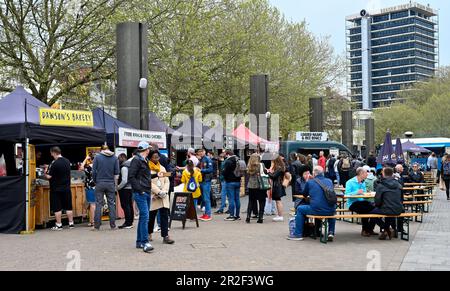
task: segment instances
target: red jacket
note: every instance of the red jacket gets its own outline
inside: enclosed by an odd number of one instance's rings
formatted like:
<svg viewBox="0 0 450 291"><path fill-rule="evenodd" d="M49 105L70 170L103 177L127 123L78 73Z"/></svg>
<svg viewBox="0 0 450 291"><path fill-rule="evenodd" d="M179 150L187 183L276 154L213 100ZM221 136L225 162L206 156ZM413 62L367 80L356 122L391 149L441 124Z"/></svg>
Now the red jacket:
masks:
<svg viewBox="0 0 450 291"><path fill-rule="evenodd" d="M323 155L322 157L320 157L318 161L318 165L321 166L325 171L326 167L326 159Z"/></svg>

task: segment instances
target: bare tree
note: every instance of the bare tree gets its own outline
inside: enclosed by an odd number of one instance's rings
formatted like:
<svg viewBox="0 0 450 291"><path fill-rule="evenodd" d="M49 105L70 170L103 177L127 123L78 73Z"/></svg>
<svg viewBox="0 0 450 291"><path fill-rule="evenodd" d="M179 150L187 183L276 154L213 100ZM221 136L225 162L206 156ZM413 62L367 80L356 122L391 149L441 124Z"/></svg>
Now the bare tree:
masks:
<svg viewBox="0 0 450 291"><path fill-rule="evenodd" d="M99 80L110 79L115 72L113 58L115 50L113 25L111 25L111 17L118 8L123 4L125 0L18 0L0 0L0 69L9 71L7 77L22 83L31 90L35 97L50 105L54 103L63 96L72 92L79 87ZM13 88L7 86L0 86L0 90L10 92Z"/></svg>

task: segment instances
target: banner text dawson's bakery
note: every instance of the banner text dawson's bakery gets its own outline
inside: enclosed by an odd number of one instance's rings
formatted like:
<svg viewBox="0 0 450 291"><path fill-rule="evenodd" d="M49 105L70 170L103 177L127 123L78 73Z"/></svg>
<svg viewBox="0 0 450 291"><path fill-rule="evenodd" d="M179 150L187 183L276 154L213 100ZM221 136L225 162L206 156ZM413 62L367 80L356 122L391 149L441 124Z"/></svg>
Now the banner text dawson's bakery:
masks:
<svg viewBox="0 0 450 291"><path fill-rule="evenodd" d="M93 117L92 112L88 111L64 110L44 108L39 108L40 123L41 125L56 126L80 126L93 127Z"/></svg>

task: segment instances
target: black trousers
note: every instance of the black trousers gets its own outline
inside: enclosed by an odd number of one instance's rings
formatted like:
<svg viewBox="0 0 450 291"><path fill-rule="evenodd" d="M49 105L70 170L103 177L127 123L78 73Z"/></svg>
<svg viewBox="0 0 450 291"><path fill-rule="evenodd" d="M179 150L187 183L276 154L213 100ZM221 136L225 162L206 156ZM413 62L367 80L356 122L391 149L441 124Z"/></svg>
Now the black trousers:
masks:
<svg viewBox="0 0 450 291"><path fill-rule="evenodd" d="M247 218L250 218L252 212L256 215L262 220L264 214L264 210L266 201L266 191L257 189L249 189L249 200L247 210ZM258 207L258 203L259 205L259 210Z"/></svg>
<svg viewBox="0 0 450 291"><path fill-rule="evenodd" d="M153 233L154 226L156 218L158 211L160 212L161 235L163 238L168 236L169 213L169 209L165 208L161 208L156 210L150 211L150 215L148 227L149 234Z"/></svg>
<svg viewBox="0 0 450 291"><path fill-rule="evenodd" d="M341 171L343 172L339 172L340 180L340 184L344 187L346 186L346 182L350 179L349 176L349 171Z"/></svg>
<svg viewBox="0 0 450 291"><path fill-rule="evenodd" d="M375 206L371 203L368 201L356 201L350 206L349 210L358 214L369 214L374 210ZM373 226L369 223L369 219L365 218L361 219L362 223L362 230L365 231L369 232L373 231Z"/></svg>
<svg viewBox="0 0 450 291"><path fill-rule="evenodd" d="M133 225L134 217L134 212L132 194L132 190L130 189L121 189L123 190L119 190L119 195L121 206L124 212L125 216L125 223L128 227L129 226Z"/></svg>
<svg viewBox="0 0 450 291"><path fill-rule="evenodd" d="M450 189L449 190L450 186L450 180L448 179L444 179L444 181L446 188L446 195L448 199L450 197L449 195L450 191L449 193Z"/></svg>

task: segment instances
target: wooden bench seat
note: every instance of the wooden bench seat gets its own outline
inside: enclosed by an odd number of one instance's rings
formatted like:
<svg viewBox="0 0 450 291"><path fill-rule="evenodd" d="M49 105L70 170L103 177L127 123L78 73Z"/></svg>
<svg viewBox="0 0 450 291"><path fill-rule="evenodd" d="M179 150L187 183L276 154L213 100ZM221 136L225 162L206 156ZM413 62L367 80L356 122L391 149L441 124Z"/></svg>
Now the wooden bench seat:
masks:
<svg viewBox="0 0 450 291"><path fill-rule="evenodd" d="M417 205L424 204L422 205L428 204L432 204L432 201L404 201L403 204L406 205Z"/></svg>
<svg viewBox="0 0 450 291"><path fill-rule="evenodd" d="M306 217L310 219L321 220L324 222L321 224L319 229L320 233L320 242L327 244L328 228L328 219L341 219L350 218L354 219L373 218L408 218L408 219L402 219L403 224L403 228L401 232L401 240L409 241L409 218L415 218L422 216L422 213L403 213L396 216L376 214L345 214L329 216L315 215L307 215Z"/></svg>

